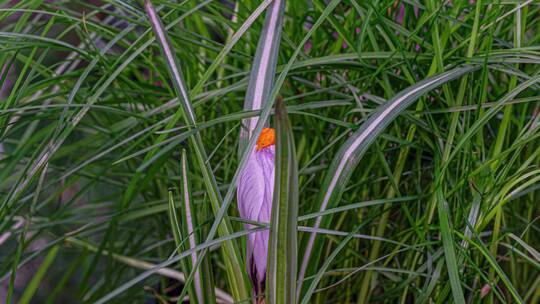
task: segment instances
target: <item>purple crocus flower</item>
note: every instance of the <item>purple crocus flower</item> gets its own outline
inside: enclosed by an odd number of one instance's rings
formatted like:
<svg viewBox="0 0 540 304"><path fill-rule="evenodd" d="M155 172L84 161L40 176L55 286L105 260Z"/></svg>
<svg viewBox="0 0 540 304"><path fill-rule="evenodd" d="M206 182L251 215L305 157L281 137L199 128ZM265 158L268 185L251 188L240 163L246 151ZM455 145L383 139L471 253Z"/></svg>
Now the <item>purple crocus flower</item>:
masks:
<svg viewBox="0 0 540 304"><path fill-rule="evenodd" d="M480 293L480 297L481 299L488 295L491 290L491 286L489 284L485 284L481 289Z"/></svg>
<svg viewBox="0 0 540 304"><path fill-rule="evenodd" d="M313 46L313 44L311 40L309 40L305 43L304 48L304 53L309 53Z"/></svg>
<svg viewBox="0 0 540 304"><path fill-rule="evenodd" d="M275 130L271 128L264 128L258 138L256 147L251 152L247 163L241 174L237 187L237 197L240 216L245 219L266 223L270 223L274 184ZM261 294L264 290L266 274L268 250L269 230L251 233L247 236L247 251L246 258L247 270L254 286L255 295ZM255 226L247 224L246 228L252 228Z"/></svg>

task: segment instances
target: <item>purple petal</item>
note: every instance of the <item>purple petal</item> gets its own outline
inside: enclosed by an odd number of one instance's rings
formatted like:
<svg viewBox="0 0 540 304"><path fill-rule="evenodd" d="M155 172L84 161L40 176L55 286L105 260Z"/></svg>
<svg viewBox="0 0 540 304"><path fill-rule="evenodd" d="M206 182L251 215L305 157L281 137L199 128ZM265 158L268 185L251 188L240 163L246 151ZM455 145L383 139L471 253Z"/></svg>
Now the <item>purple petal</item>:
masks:
<svg viewBox="0 0 540 304"><path fill-rule="evenodd" d="M312 48L313 45L311 40L308 40L304 46L304 51L305 53L309 53Z"/></svg>
<svg viewBox="0 0 540 304"><path fill-rule="evenodd" d="M242 218L265 223L269 223L271 211L273 190L274 186L274 161L275 153L274 146L270 146L259 151L253 150L241 175L238 184L237 194L239 211ZM269 230L249 234L247 240L247 267L251 277L256 283L261 284L264 282L266 271L268 248ZM253 225L246 225L246 228L253 228Z"/></svg>
<svg viewBox="0 0 540 304"><path fill-rule="evenodd" d="M480 296L481 299L485 297L491 290L491 286L489 284L485 284L481 289Z"/></svg>
<svg viewBox="0 0 540 304"><path fill-rule="evenodd" d="M405 7L404 3L400 3L399 6L399 10L395 20L396 20L396 22L402 25L403 25L405 11Z"/></svg>

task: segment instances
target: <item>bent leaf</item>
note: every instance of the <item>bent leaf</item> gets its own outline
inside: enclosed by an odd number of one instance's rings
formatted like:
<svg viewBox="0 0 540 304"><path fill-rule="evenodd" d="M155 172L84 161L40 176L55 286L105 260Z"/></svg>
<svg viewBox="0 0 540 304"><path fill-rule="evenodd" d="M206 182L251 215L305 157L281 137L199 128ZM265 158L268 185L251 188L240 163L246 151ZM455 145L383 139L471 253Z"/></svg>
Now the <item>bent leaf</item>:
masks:
<svg viewBox="0 0 540 304"><path fill-rule="evenodd" d="M378 107L373 113L362 125L341 147L333 159L321 188L320 194L316 205L321 212L336 205L340 200L347 183L357 165L372 143L397 116L421 96L435 88L468 73L475 71L479 67L473 66L456 67L451 70L426 79L400 92L392 99ZM314 272L317 265L321 246L315 246L316 233L311 233L308 238L299 274L299 286L306 275ZM332 216L316 217L313 228L324 227L331 221ZM317 248L312 260L311 255L314 248ZM299 288L299 292L303 291Z"/></svg>

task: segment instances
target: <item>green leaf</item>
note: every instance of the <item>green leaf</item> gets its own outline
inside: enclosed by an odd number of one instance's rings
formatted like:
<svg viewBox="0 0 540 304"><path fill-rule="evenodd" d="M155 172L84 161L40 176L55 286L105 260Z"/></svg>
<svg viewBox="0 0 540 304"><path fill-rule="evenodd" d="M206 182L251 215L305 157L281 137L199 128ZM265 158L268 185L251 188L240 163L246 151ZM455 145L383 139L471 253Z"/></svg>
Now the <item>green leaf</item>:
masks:
<svg viewBox="0 0 540 304"><path fill-rule="evenodd" d="M285 303L296 303L297 251L297 237L298 231L297 227L298 215L298 168L296 157L294 140L290 123L282 101L278 100L276 107L276 114L275 118L276 134L275 146L276 150L275 169L275 183L270 227L269 250L266 296L270 304Z"/></svg>
<svg viewBox="0 0 540 304"><path fill-rule="evenodd" d="M37 271L33 276L30 282L27 286L20 299L18 303L21 304L29 304L41 282L47 273L50 266L55 259L60 247L59 245L55 245L55 246L51 248Z"/></svg>
<svg viewBox="0 0 540 304"><path fill-rule="evenodd" d="M464 304L465 300L459 276L459 270L454 246L453 233L452 226L451 228L450 211L441 187L439 187L436 194L437 208L439 219L440 230L446 262L454 302L458 304Z"/></svg>
<svg viewBox="0 0 540 304"><path fill-rule="evenodd" d="M176 246L181 246L182 250L179 249L179 255L183 251L193 249L202 242L198 217L191 195L190 179L188 177L188 163L186 150L182 148L181 159L180 192L182 207L181 233L183 240ZM191 282L190 291L191 289L190 298L195 303L215 303L215 297L211 270L209 261L209 257L206 257L198 264L199 254L194 250L188 260L182 260L186 266L184 272L189 273L193 272L194 267L199 267L195 270L193 282Z"/></svg>

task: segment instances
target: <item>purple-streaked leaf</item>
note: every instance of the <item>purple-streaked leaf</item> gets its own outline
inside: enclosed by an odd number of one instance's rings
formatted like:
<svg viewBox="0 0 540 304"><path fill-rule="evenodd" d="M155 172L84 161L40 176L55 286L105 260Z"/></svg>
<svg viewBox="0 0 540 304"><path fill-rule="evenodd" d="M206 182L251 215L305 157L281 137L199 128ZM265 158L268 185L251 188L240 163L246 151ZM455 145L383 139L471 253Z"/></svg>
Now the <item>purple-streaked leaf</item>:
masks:
<svg viewBox="0 0 540 304"><path fill-rule="evenodd" d="M261 109L269 97L274 84L274 77L276 69L280 41L283 23L283 17L285 4L285 0L275 0L268 7L264 25L261 33L251 71L247 90L244 103L244 110L248 111ZM253 117L248 119L244 119L240 135L239 152L242 152L248 140L253 136L253 132L258 121L259 117Z"/></svg>
<svg viewBox="0 0 540 304"><path fill-rule="evenodd" d="M402 91L389 101L379 106L354 134L343 144L332 161L322 186L316 207L321 212L336 205L340 200L349 179L362 157L374 141L395 118L422 95L443 84L475 70L479 67L473 66L465 66L456 68L424 80ZM298 278L299 283L298 294L302 293L302 282L306 275L310 275L316 272L321 247L315 245L316 239L316 233L310 233L305 245L305 251L302 261ZM331 221L332 215L317 217L312 225L315 229L321 227L326 227Z"/></svg>
<svg viewBox="0 0 540 304"><path fill-rule="evenodd" d="M198 222L197 215L194 210L193 202L191 198L191 189L188 177L188 167L186 150L183 148L181 159L181 183L180 187L181 199L183 210L182 214L184 235L188 238L189 247L185 250L195 248L201 241L201 237L199 231L195 231L198 226ZM195 271L194 279L193 283L198 303L215 303L214 289L212 285L212 274L208 259L206 257ZM197 265L198 253L194 251L191 255L191 268Z"/></svg>

